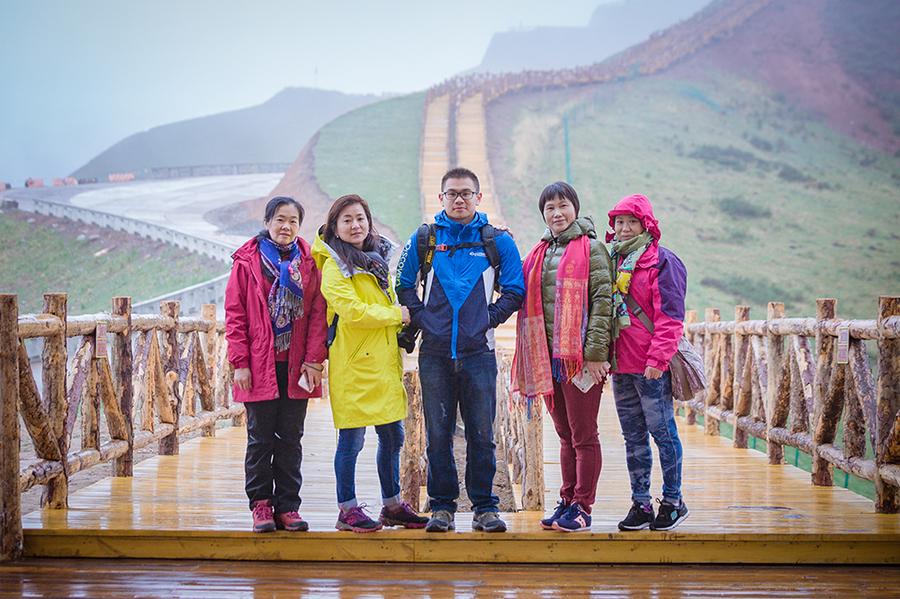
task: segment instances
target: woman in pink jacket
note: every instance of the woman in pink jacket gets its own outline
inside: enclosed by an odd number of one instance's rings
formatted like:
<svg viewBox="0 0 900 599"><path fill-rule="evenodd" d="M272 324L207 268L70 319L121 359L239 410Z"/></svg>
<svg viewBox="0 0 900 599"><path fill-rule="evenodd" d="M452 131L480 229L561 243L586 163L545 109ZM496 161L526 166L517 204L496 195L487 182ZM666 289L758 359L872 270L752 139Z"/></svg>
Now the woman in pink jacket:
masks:
<svg viewBox="0 0 900 599"><path fill-rule="evenodd" d="M649 200L644 195L632 195L622 199L608 214L613 233L607 234L616 275L613 291L613 312L614 358L612 382L616 407L626 446L626 461L630 478L633 506L618 527L622 530L671 530L687 517L688 511L681 494L682 447L675 422L669 363L676 351L683 329L687 273L684 265L674 253L658 244L661 234ZM663 476L662 498L656 516L651 505L650 484L652 454L649 441L651 435L657 445Z"/></svg>
<svg viewBox="0 0 900 599"><path fill-rule="evenodd" d="M234 369L234 399L246 407L248 440L245 458L245 488L249 499L254 532L270 532L277 528L293 531L308 531L308 524L299 516L302 450L301 445L308 398L321 396L322 364L326 357L326 335L325 303L320 291L321 276L311 256L309 243L297 236L304 213L302 206L291 198L281 196L270 199L265 212L265 229L233 253L233 269L226 288L225 305L228 358Z"/></svg>

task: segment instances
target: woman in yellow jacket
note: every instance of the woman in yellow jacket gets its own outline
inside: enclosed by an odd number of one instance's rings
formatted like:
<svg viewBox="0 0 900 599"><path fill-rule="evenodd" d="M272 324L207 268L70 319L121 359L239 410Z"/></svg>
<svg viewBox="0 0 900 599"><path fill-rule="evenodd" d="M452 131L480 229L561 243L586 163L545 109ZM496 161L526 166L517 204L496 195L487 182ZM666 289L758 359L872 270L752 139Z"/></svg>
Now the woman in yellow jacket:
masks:
<svg viewBox="0 0 900 599"><path fill-rule="evenodd" d="M379 531L384 525L423 528L428 521L399 498L399 457L404 438L403 421L407 413L407 397L402 382L402 362L396 337L401 325L410 322L407 308L395 305L395 294L390 280L388 261L396 245L374 231L370 209L365 200L357 195L345 195L335 201L313 247L313 256L322 272L322 293L328 305L328 321L333 325L329 332L333 337L329 351L329 393L335 427L339 430L338 443L334 462L339 512L336 529L358 532ZM363 446L366 426L374 426L378 436L377 467L381 489L383 508L378 521L371 519L357 502L355 490L355 472L357 457Z"/></svg>

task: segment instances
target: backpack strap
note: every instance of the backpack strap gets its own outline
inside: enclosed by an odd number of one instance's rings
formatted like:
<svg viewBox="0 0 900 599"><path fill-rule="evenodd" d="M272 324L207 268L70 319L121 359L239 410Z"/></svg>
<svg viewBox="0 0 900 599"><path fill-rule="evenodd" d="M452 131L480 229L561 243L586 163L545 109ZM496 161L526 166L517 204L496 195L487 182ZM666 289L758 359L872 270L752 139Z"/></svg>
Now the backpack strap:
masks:
<svg viewBox="0 0 900 599"><path fill-rule="evenodd" d="M424 286L426 278L431 269L436 251L447 251L452 255L456 250L483 247L487 258L491 266L495 271L495 278L494 283L495 289L499 289L500 254L496 244L496 229L490 224L483 225L480 230L481 242L466 242L454 245L436 244L436 227L434 223L424 223L416 231L416 241L420 264L419 268L420 278Z"/></svg>
<svg viewBox="0 0 900 599"><path fill-rule="evenodd" d="M419 259L419 265L420 279L424 287L426 278L432 267L435 252L437 247L435 225L432 223L424 223L417 228L416 237L416 241Z"/></svg>
<svg viewBox="0 0 900 599"><path fill-rule="evenodd" d="M654 325L648 316L632 297L627 294L624 297L627 306L637 318L641 321L651 334L654 332Z"/></svg>

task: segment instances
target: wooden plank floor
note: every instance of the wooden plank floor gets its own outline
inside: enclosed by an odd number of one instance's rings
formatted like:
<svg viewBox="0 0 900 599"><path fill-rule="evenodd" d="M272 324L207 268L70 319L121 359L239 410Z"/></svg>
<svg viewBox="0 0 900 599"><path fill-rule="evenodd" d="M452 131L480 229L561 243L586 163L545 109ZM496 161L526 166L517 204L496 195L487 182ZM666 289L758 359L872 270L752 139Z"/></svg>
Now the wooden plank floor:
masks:
<svg viewBox="0 0 900 599"><path fill-rule="evenodd" d="M438 535L394 529L364 536L333 531L336 513L332 463L335 435L327 401L311 403L304 438L304 479L302 513L312 526L311 533L254 535L248 531L250 520L243 488L244 429L221 429L216 438L198 438L182 444L181 456L159 456L136 465L134 478L108 478L71 495L69 510L31 512L24 518L26 555L37 557L104 557L287 560L459 561L593 563L627 562L760 563L900 563L900 516L874 514L872 502L841 488L811 487L808 474L790 466L769 466L764 455L752 450L732 450L729 440L704 436L700 427L680 425L685 444L684 494L692 513L682 526L670 533L641 532L619 533L615 526L630 504L623 446L610 396L605 396L600 417L604 462L591 533L566 534L539 530L537 513L506 514L511 531L503 536L471 532L471 515L458 513L456 534ZM376 514L380 508L375 462L376 435L370 430L357 472L358 495ZM545 422L547 506L554 504L559 481L558 445L548 417ZM655 471L652 488L658 495L661 476Z"/></svg>
<svg viewBox="0 0 900 599"><path fill-rule="evenodd" d="M887 599L900 594L900 569L865 567L706 566L541 566L481 565L477 567L454 565L378 565L378 571L355 564L292 564L272 562L231 562L36 559L0 566L0 599L19 597L239 597L306 596L342 598L365 597L551 597L650 597L659 598L759 597L782 598L863 597Z"/></svg>

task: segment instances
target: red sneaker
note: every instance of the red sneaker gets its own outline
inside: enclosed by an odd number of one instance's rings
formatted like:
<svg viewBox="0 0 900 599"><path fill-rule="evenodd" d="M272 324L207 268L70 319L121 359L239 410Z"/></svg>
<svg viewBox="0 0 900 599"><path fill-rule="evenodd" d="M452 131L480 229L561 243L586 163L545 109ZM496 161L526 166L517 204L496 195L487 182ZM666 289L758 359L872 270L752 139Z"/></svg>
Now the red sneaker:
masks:
<svg viewBox="0 0 900 599"><path fill-rule="evenodd" d="M276 524L273 516L274 511L270 500L259 500L252 503L251 507L252 511L253 527L253 532L271 532L276 530Z"/></svg>
<svg viewBox="0 0 900 599"><path fill-rule="evenodd" d="M294 511L289 512L275 514L275 524L277 529L281 530L285 530L289 532L301 532L308 531L309 527L308 523L302 519L298 512Z"/></svg>

